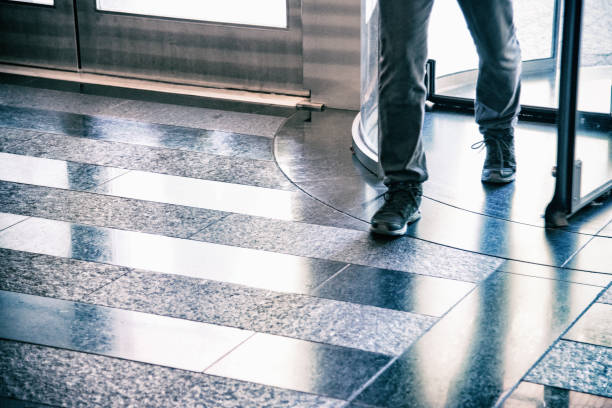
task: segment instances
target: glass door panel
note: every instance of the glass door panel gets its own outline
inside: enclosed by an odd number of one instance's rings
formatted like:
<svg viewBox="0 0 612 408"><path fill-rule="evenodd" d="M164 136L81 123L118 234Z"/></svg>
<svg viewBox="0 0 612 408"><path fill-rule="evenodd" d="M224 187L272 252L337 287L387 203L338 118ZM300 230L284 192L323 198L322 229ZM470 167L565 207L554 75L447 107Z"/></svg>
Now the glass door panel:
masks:
<svg viewBox="0 0 612 408"><path fill-rule="evenodd" d="M26 0L20 1L0 2L0 62L72 70L76 71L78 67L77 44L75 32L75 21L72 0Z"/></svg>
<svg viewBox="0 0 612 408"><path fill-rule="evenodd" d="M97 6L94 0L76 0L79 25L81 61L83 71L88 72L219 87L306 95L303 82L301 0L279 0L257 1L234 0L223 2L209 0L203 1L176 0L166 7L164 2L99 0ZM236 8L243 3L250 3L249 7L243 10ZM250 15L243 14L247 10L251 10ZM221 23L228 20L234 24ZM196 21L197 19L218 21Z"/></svg>
<svg viewBox="0 0 612 408"><path fill-rule="evenodd" d="M597 195L602 186L609 185L612 181L612 108L611 104L612 90L612 8L607 0L584 0L580 53L580 63L577 100L578 107L576 131L575 158L576 162L574 180L575 178L573 197L583 199L591 195Z"/></svg>
<svg viewBox="0 0 612 408"><path fill-rule="evenodd" d="M514 5L515 22L523 59L523 71L522 104L549 107L555 107L556 61L556 50L554 46L557 36L556 0L515 0ZM462 13L456 1L439 1L434 3L430 24L429 58L436 60L436 94L446 96L474 99L478 64L478 57Z"/></svg>

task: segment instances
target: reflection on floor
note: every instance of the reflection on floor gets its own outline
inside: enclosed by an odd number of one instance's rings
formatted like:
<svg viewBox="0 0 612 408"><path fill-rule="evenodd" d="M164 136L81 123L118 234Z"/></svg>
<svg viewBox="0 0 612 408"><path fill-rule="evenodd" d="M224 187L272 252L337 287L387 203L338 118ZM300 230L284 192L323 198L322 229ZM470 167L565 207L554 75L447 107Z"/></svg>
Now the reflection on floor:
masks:
<svg viewBox="0 0 612 408"><path fill-rule="evenodd" d="M0 405L9 407L44 406L316 407L507 406L612 406L612 267L609 260L611 223L610 203L588 210L571 231L545 231L517 198L532 191L517 179L514 205L495 215L471 206L492 195L469 186L445 190L441 180L431 180L421 225L411 231L412 236L390 241L370 236L366 221L380 189L376 180L352 161L345 135L355 112L330 111L312 114L238 105L216 109L212 101L173 104L156 94L125 94L104 88L85 95L67 84L3 76L0 93ZM463 118L442 116L429 119L428 130L440 126L463 126ZM509 193L505 192L489 204L494 211ZM462 200L446 205L444 193Z"/></svg>
<svg viewBox="0 0 612 408"><path fill-rule="evenodd" d="M484 154L469 148L480 137L472 116L455 113L433 112L426 116L424 127L424 144L428 155L429 179L424 185L423 219L409 228L409 234L417 238L483 254L553 266L571 265L575 268L589 271L608 272L612 271L612 262L605 252L590 250L603 238L610 238L606 225L612 220L612 201L610 197L586 209L572 218L571 226L562 230L544 229L542 215L553 194L554 180L550 171L554 163L554 127L545 124L519 123L516 133L516 145L518 166L516 182L500 186L488 186L480 182L480 173ZM347 214L367 222L383 200L381 193L386 190L379 179L364 169L346 151L351 142L350 128L355 112L330 110L322 112L299 112L288 120L278 133L275 143L276 159L284 173L295 182L298 187L312 196ZM610 140L599 140L605 149L605 169L609 166L607 159ZM575 256L585 250L592 253L589 257ZM591 161L587 155L584 166L588 168ZM596 179L607 176L607 171Z"/></svg>

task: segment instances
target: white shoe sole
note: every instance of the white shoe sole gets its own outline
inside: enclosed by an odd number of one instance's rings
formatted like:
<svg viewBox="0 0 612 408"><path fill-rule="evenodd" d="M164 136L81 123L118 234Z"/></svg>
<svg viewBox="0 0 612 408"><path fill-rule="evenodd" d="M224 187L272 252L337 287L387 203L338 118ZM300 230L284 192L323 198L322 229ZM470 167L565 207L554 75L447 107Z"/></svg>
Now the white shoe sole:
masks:
<svg viewBox="0 0 612 408"><path fill-rule="evenodd" d="M509 183L515 180L515 175L514 173L509 176L505 177L503 177L498 173L494 172L496 173L492 173L487 176L482 175L484 176L481 177L481 181L487 183L504 184Z"/></svg>
<svg viewBox="0 0 612 408"><path fill-rule="evenodd" d="M416 211L407 221L403 228L395 230L390 230L383 225L375 226L371 224L370 231L377 234L389 236L402 236L406 234L409 225L417 221L422 217L420 211Z"/></svg>

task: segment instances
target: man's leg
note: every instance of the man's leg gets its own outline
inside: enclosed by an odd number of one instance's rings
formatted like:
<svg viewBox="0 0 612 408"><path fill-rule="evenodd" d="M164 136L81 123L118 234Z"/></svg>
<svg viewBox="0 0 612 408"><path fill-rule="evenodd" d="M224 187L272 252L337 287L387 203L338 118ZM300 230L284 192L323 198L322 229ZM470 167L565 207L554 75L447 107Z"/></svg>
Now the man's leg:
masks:
<svg viewBox="0 0 612 408"><path fill-rule="evenodd" d="M420 215L418 211L422 192L421 185L427 178L426 162L421 137L426 91L424 81L427 52L427 28L433 0L379 0L380 19L379 24L379 160L384 173L384 182L389 188L384 206L372 217L372 231L388 235L404 235L409 223L417 220Z"/></svg>
<svg viewBox="0 0 612 408"><path fill-rule="evenodd" d="M483 169L482 180L486 182L505 183L513 180L516 167L513 142L514 128L520 108L519 100L520 92L521 54L513 19L512 0L481 1L477 0L458 0L475 43L480 60L475 104L476 120L483 135L487 150L487 156Z"/></svg>
<svg viewBox="0 0 612 408"><path fill-rule="evenodd" d="M421 130L423 121L426 92L424 81L427 52L427 28L433 0L380 0L379 43L379 159L384 172L386 184L397 181L422 182L427 179L425 157L421 140Z"/></svg>

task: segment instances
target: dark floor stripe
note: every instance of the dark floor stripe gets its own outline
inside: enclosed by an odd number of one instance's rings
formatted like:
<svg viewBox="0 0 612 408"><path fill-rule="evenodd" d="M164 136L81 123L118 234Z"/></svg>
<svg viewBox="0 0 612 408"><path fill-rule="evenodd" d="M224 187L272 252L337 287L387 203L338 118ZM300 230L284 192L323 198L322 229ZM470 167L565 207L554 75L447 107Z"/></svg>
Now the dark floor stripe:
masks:
<svg viewBox="0 0 612 408"><path fill-rule="evenodd" d="M96 355L9 341L0 341L0 371L3 376L0 382L0 395L58 406L96 406L113 408L122 406L171 407L196 407L207 406L223 408L264 407L327 408L339 408L345 405L343 401L215 376Z"/></svg>
<svg viewBox="0 0 612 408"><path fill-rule="evenodd" d="M182 150L195 151L218 155L233 156L262 160L273 160L272 153L272 140L267 137L175 126L98 117L78 114L37 109L12 107L0 104L0 123L2 127L20 128L61 134L91 139L112 141Z"/></svg>
<svg viewBox="0 0 612 408"><path fill-rule="evenodd" d="M19 341L103 355L193 371L202 371L253 334L252 332L226 327L124 310L10 292L0 291L0 338L8 340Z"/></svg>
<svg viewBox="0 0 612 408"><path fill-rule="evenodd" d="M187 238L209 225L229 214L218 211L117 197L86 192L52 188L0 181L0 208L4 211L20 215L54 219L76 223L136 231L183 238Z"/></svg>
<svg viewBox="0 0 612 408"><path fill-rule="evenodd" d="M294 293L307 293L342 268L346 264L320 259L309 258L162 236L107 228L88 226L38 218L30 218L0 233L0 247L15 250L110 264L159 272L234 283L265 289Z"/></svg>
<svg viewBox="0 0 612 408"><path fill-rule="evenodd" d="M39 157L127 169L147 171L180 176L221 181L293 191L297 190L277 168L275 163L270 161L248 159L240 157L229 157L191 151L178 150L101 140L97 140L40 132L33 136L31 131L16 129L0 129L0 149L7 153Z"/></svg>

